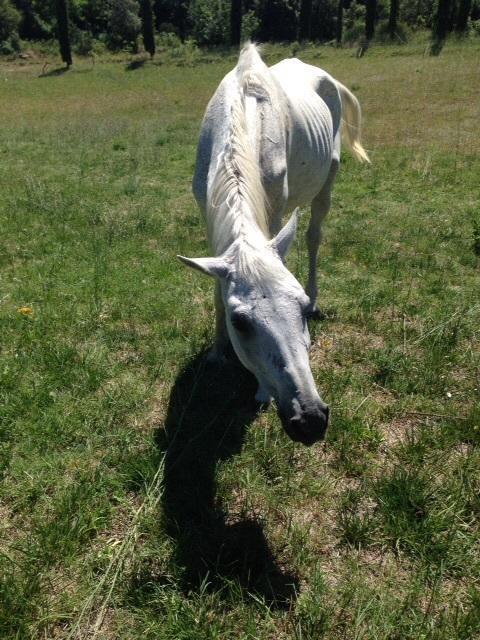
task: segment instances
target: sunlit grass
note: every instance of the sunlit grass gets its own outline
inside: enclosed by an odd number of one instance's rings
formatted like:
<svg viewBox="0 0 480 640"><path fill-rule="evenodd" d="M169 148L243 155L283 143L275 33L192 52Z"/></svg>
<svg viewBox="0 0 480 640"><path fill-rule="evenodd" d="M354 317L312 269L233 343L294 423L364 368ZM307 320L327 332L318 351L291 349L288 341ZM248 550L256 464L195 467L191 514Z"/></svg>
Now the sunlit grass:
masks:
<svg viewBox="0 0 480 640"><path fill-rule="evenodd" d="M307 47L294 55L323 67L355 91L364 107L364 140L374 163L360 167L346 153L335 189L320 265L323 324L313 327L312 365L318 386L333 409L328 443L307 450L287 440L273 409L258 415L252 401L255 384L236 364L219 370L207 367L203 355L213 336L212 282L182 268L174 255L206 255L205 230L190 192L199 124L207 101L223 74L234 64L234 55L208 54L193 66L148 63L131 72L121 61L79 61L69 73L40 77L43 61L23 66L5 62L0 67L0 220L0 412L0 575L0 636L7 638L71 637L154 638L439 639L472 638L480 632L479 474L480 400L478 209L478 44L451 42L438 58L427 58L421 41L404 47L376 47L360 60L349 50ZM301 280L306 278L305 248L301 233L288 261ZM269 64L291 54L290 47L265 46Z"/></svg>

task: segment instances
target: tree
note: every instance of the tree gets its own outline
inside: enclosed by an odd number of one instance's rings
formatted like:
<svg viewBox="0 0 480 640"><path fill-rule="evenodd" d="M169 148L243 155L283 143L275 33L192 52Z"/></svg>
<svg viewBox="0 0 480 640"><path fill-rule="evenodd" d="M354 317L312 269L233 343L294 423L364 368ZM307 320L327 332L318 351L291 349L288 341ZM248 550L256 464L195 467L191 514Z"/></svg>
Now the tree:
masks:
<svg viewBox="0 0 480 640"><path fill-rule="evenodd" d="M283 0L261 0L258 5L258 11L260 19L260 30L259 37L261 41L293 41L297 36L297 24L295 8L292 4Z"/></svg>
<svg viewBox="0 0 480 640"><path fill-rule="evenodd" d="M321 41L330 40L336 36L337 26L338 0L312 0L311 21L309 37L313 41Z"/></svg>
<svg viewBox="0 0 480 640"><path fill-rule="evenodd" d="M192 0L190 3L188 17L192 28L191 32L196 41L200 44L207 44L220 45L229 42L230 38L230 14L231 4L225 0L218 0L214 2L211 0Z"/></svg>
<svg viewBox="0 0 480 640"><path fill-rule="evenodd" d="M232 46L239 46L241 37L242 15L242 0L231 0L230 19L230 41Z"/></svg>
<svg viewBox="0 0 480 640"><path fill-rule="evenodd" d="M151 0L140 0L140 4L142 28L142 33L145 50L149 53L151 58L153 58L155 54L155 42L153 22L153 16Z"/></svg>
<svg viewBox="0 0 480 640"><path fill-rule="evenodd" d="M0 52L8 52L9 48L13 49L17 48L18 42L18 29L21 18L20 14L11 3L10 0L0 0Z"/></svg>
<svg viewBox="0 0 480 640"><path fill-rule="evenodd" d="M336 41L339 46L342 42L343 28L343 0L338 0L337 9L336 35Z"/></svg>
<svg viewBox="0 0 480 640"><path fill-rule="evenodd" d="M399 12L399 0L390 0L389 18L388 25L388 29L390 38L392 41L395 37L397 29L398 16Z"/></svg>
<svg viewBox="0 0 480 640"><path fill-rule="evenodd" d="M438 0L433 19L432 34L432 43L430 51L431 55L439 55L443 47L446 38L451 26L451 0Z"/></svg>
<svg viewBox="0 0 480 640"><path fill-rule="evenodd" d="M472 0L460 0L458 10L455 28L458 34L462 34L466 32L469 17L471 12L472 6Z"/></svg>
<svg viewBox="0 0 480 640"><path fill-rule="evenodd" d="M70 43L68 9L67 0L56 0L57 30L57 35L59 43L61 57L68 69L72 64L72 60Z"/></svg>
<svg viewBox="0 0 480 640"><path fill-rule="evenodd" d="M301 41L310 40L311 36L312 9L312 0L301 0L300 12L299 21L299 35L298 39Z"/></svg>
<svg viewBox="0 0 480 640"><path fill-rule="evenodd" d="M366 5L365 28L365 35L368 42L373 38L375 30L376 12L377 8L377 4L376 0L366 0Z"/></svg>
<svg viewBox="0 0 480 640"><path fill-rule="evenodd" d="M108 20L110 46L114 48L119 48L126 45L130 45L135 51L137 47L137 38L141 28L141 22L139 16L139 6L137 0L112 0Z"/></svg>

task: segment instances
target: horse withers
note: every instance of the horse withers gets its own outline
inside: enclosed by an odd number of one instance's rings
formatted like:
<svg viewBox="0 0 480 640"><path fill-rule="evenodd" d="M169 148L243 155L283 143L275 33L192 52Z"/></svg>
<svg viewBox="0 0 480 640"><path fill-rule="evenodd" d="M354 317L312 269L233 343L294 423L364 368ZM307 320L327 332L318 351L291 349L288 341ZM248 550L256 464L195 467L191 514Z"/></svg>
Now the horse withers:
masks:
<svg viewBox="0 0 480 640"><path fill-rule="evenodd" d="M187 265L215 278L216 338L210 357L221 361L230 341L242 364L255 375L259 384L256 398L260 403L275 399L283 426L291 439L310 445L325 437L330 410L317 393L308 358L310 343L307 319L317 314L317 257L321 236L321 225L330 207L330 193L339 164L342 121L346 140L354 156L361 161L369 161L360 141L361 115L359 103L349 90L322 70L295 59L288 59L268 68L262 60L256 46L249 43L242 50L236 67L224 77L208 105L201 128L193 186L194 195L205 217L212 258L179 258ZM285 266L285 258L296 234L299 206L311 203L311 216L307 234L309 273L306 291ZM281 228L282 216L297 207L285 226Z"/></svg>

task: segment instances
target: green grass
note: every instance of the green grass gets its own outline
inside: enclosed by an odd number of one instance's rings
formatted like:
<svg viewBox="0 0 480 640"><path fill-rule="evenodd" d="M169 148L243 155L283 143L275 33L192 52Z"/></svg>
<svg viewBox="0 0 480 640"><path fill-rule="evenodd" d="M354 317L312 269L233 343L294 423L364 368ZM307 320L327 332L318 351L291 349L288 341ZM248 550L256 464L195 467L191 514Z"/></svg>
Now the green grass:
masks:
<svg viewBox="0 0 480 640"><path fill-rule="evenodd" d="M401 47L374 47L360 60L349 50L307 47L295 55L325 68L356 91L364 111L364 137L373 165L361 167L346 154L335 188L320 265L324 323L312 327L312 366L320 391L333 410L328 442L306 449L287 440L273 408L258 415L253 399L255 381L236 364L220 369L208 367L203 354L213 339L212 283L176 262L175 254L206 255L205 230L190 192L199 124L207 101L223 74L234 65L234 55L205 54L183 63L145 64L131 71L119 58L92 63L79 61L69 73L40 77L43 63L0 63L0 220L0 421L0 634L1 638L204 639L448 640L480 638L479 455L480 426L479 235L478 43L450 43L439 58L425 58L423 42ZM305 244L300 234L289 264L301 280L306 278ZM287 47L265 47L265 58L271 63L291 54Z"/></svg>

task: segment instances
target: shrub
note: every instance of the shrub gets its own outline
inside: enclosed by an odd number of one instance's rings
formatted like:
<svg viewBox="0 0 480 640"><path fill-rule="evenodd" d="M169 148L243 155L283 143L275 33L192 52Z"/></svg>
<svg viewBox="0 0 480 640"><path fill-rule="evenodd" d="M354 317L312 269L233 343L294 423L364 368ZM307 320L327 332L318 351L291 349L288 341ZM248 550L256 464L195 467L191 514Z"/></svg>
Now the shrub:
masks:
<svg viewBox="0 0 480 640"><path fill-rule="evenodd" d="M376 28L375 35L375 41L382 43L395 43L393 44L406 43L408 40L408 29L406 25L398 21L395 30L396 39L392 40L389 31L389 24L388 20L383 20L378 23Z"/></svg>
<svg viewBox="0 0 480 640"><path fill-rule="evenodd" d="M20 23L21 18L19 13L11 3L10 0L0 0L0 53L9 54L18 51L20 47L19 44L18 28Z"/></svg>
<svg viewBox="0 0 480 640"><path fill-rule="evenodd" d="M250 10L243 15L242 20L241 38L242 42L247 40L254 39L257 35L259 31L260 25L260 21L254 11Z"/></svg>
<svg viewBox="0 0 480 640"><path fill-rule="evenodd" d="M353 44L365 40L365 12L366 14L365 5L357 4L354 0L348 9L344 13L344 34L343 39L346 44Z"/></svg>
<svg viewBox="0 0 480 640"><path fill-rule="evenodd" d="M78 30L75 34L75 44L74 48L77 55L84 56L88 56L92 54L94 46L94 40L91 33L83 31Z"/></svg>
<svg viewBox="0 0 480 640"><path fill-rule="evenodd" d="M179 30L177 26L171 23L167 22L164 22L159 25L158 30L161 33L170 33L175 34L179 37Z"/></svg>
<svg viewBox="0 0 480 640"><path fill-rule="evenodd" d="M193 0L190 5L189 10L189 19L192 25L192 34L195 40L200 44L218 45L229 41L229 37L230 3L223 0L216 2L211 2L211 0Z"/></svg>
<svg viewBox="0 0 480 640"><path fill-rule="evenodd" d="M160 50L171 51L178 48L182 46L181 40L177 34L173 32L165 31L160 31L156 38L156 47Z"/></svg>
<svg viewBox="0 0 480 640"><path fill-rule="evenodd" d="M365 40L365 25L363 21L357 21L345 30L343 38L344 43L348 45L353 45Z"/></svg>
<svg viewBox="0 0 480 640"><path fill-rule="evenodd" d="M127 46L132 47L133 51L137 49L137 40L141 27L141 21L139 15L139 3L135 0L111 0L110 8L108 14L108 22L109 26L108 43L111 48L118 49Z"/></svg>
<svg viewBox="0 0 480 640"><path fill-rule="evenodd" d="M469 29L473 35L478 36L480 37L480 20L472 20L469 25Z"/></svg>

